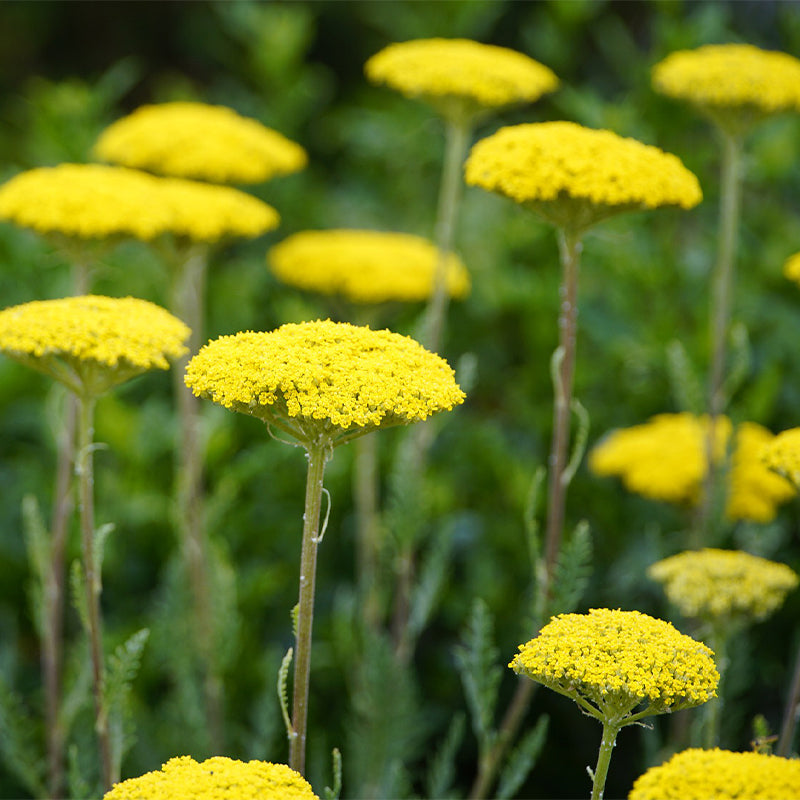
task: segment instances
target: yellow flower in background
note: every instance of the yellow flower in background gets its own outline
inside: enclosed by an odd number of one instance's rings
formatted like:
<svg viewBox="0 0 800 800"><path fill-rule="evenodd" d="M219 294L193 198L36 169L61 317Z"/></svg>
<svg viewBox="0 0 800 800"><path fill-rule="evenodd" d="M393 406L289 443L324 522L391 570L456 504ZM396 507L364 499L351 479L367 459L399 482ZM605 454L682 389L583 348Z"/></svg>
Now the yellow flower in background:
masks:
<svg viewBox="0 0 800 800"><path fill-rule="evenodd" d="M426 101L446 116L470 117L482 112L511 105L532 102L558 87L558 79L550 69L520 52L469 40L433 38L391 44L370 58L365 65L366 76L371 82L388 86L408 97Z"/></svg>
<svg viewBox="0 0 800 800"><path fill-rule="evenodd" d="M669 600L687 617L696 617L715 622L727 619L763 619L782 605L788 592L796 588L800 579L794 571L784 564L774 562L740 551L730 551L715 549L705 549L697 551L686 551L657 562L648 568L648 575L662 585Z"/></svg>
<svg viewBox="0 0 800 800"><path fill-rule="evenodd" d="M717 749L690 749L676 754L662 765L650 768L634 782L627 800L688 800L695 797L704 800L784 800L800 797L800 760L753 752L734 752Z"/></svg>
<svg viewBox="0 0 800 800"><path fill-rule="evenodd" d="M196 395L206 397L223 406L276 424L304 443L323 437L333 445L338 436L427 419L429 415L458 406L465 396L455 381L453 371L444 359L428 351L411 338L387 331L374 331L368 328L328 320L285 325L271 332L244 332L210 341L188 364L184 381Z"/></svg>
<svg viewBox="0 0 800 800"><path fill-rule="evenodd" d="M794 428L779 433L768 443L762 448L760 455L762 463L768 468L789 480L795 487L800 488L800 428Z"/></svg>
<svg viewBox="0 0 800 800"><path fill-rule="evenodd" d="M339 294L356 303L378 303L390 301L423 301L432 295L439 254L435 245L424 238L408 234L361 230L339 230L305 231L293 235L271 248L267 256L272 271L282 282L305 289L330 294ZM469 275L461 260L453 253L447 259L447 287L451 296L461 298L467 295L470 289Z"/></svg>
<svg viewBox="0 0 800 800"><path fill-rule="evenodd" d="M54 300L36 301L0 310L0 351L19 362L52 376L77 393L97 396L110 388L151 369L167 369L170 361L186 352L185 342L190 332L186 325L164 309L147 301L129 297L120 298L87 295Z"/></svg>
<svg viewBox="0 0 800 800"><path fill-rule="evenodd" d="M800 253L795 253L787 259L784 265L783 272L785 277L799 285L800 285Z"/></svg>
<svg viewBox="0 0 800 800"><path fill-rule="evenodd" d="M104 800L188 800L196 798L219 800L318 800L309 783L298 773L286 765L254 760L246 762L221 756L213 757L199 763L187 755L170 759L161 769L120 782L104 795Z"/></svg>
<svg viewBox="0 0 800 800"><path fill-rule="evenodd" d="M673 206L688 209L700 203L702 195L697 179L676 156L606 130L589 129L572 122L544 122L505 127L474 145L465 165L467 184L498 193L529 207L558 227L580 230L621 211Z"/></svg>
<svg viewBox="0 0 800 800"><path fill-rule="evenodd" d="M207 180L220 183L258 183L303 169L307 163L307 155L302 147L254 119L241 116L230 108L194 102L171 102L144 106L109 126L100 136L94 148L95 156L104 161L151 171L162 175Z"/></svg>
<svg viewBox="0 0 800 800"><path fill-rule="evenodd" d="M715 696L719 678L712 651L703 644L679 632L669 623L636 611L593 609L587 614L562 614L552 618L533 640L519 647L519 652L509 665L514 671L578 702L583 709L597 718L625 716L644 703L645 716L702 704Z"/></svg>

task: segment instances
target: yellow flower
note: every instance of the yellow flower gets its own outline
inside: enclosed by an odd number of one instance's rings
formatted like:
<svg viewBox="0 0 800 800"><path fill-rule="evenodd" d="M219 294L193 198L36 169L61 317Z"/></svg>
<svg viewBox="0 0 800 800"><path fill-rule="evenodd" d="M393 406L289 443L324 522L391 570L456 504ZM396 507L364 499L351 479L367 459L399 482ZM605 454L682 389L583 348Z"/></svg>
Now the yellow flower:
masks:
<svg viewBox="0 0 800 800"><path fill-rule="evenodd" d="M762 620L781 606L787 593L797 587L800 580L795 572L785 565L767 560L744 552L713 549L704 549L699 551L686 551L660 561L648 567L648 575L663 585L667 598L687 617L698 617L712 622L730 618Z"/></svg>
<svg viewBox="0 0 800 800"><path fill-rule="evenodd" d="M571 122L547 122L517 125L504 128L475 144L465 166L467 183L501 194L529 207L557 226L581 230L606 217L625 210L649 209L662 206L693 207L701 201L702 195L697 179L676 156L606 130L592 130Z"/></svg>
<svg viewBox="0 0 800 800"><path fill-rule="evenodd" d="M255 197L229 187L215 186L174 178L160 178L122 167L79 164L63 164L56 167L35 169L19 174L0 187L0 217L43 234L58 234L85 239L126 236L147 240L169 233L204 242L213 242L225 237L255 237L277 226L279 218L275 210Z"/></svg>
<svg viewBox="0 0 800 800"><path fill-rule="evenodd" d="M77 393L97 396L110 388L150 369L167 369L170 361L187 352L184 343L190 332L184 324L162 308L147 301L129 297L119 298L88 295L45 301L34 301L0 311L0 351L20 362L52 376Z"/></svg>
<svg viewBox="0 0 800 800"><path fill-rule="evenodd" d="M424 300L431 296L439 254L436 247L426 239L408 234L360 230L300 231L269 250L268 259L272 272L283 282L305 289L331 294L340 294L357 303L377 303L395 300L411 302ZM452 296L463 297L469 292L470 284L469 276L462 262L454 253L448 257L448 290Z"/></svg>
<svg viewBox="0 0 800 800"><path fill-rule="evenodd" d="M800 285L800 253L795 253L786 260L783 271L785 277Z"/></svg>
<svg viewBox="0 0 800 800"><path fill-rule="evenodd" d="M519 652L509 665L514 671L576 701L587 712L600 719L616 718L619 723L640 705L645 706L636 718L702 704L715 696L719 677L711 650L703 644L679 632L669 623L636 611L593 609L587 614L562 614L552 618L530 642L520 646Z"/></svg>
<svg viewBox="0 0 800 800"><path fill-rule="evenodd" d="M208 180L213 182L256 183L303 169L307 163L307 155L302 147L254 119L241 116L230 108L194 102L173 102L154 105L145 105L109 126L101 135L94 148L94 154L101 160L147 170L164 175Z"/></svg>
<svg viewBox="0 0 800 800"><path fill-rule="evenodd" d="M201 797L216 800L318 800L309 783L297 772L285 765L253 760L245 762L221 756L213 757L199 763L187 755L170 759L161 769L118 783L104 795L104 800L195 800Z"/></svg>
<svg viewBox="0 0 800 800"><path fill-rule="evenodd" d="M788 479L796 487L800 488L800 428L794 428L779 433L762 449L760 454L762 462L767 468L774 471Z"/></svg>
<svg viewBox="0 0 800 800"><path fill-rule="evenodd" d="M231 409L252 415L276 425L307 444L321 438L334 446L343 435L422 420L437 412L450 409L464 401L464 394L454 380L454 373L445 360L428 351L412 339L386 330L382 331L327 320L285 325L271 332L245 332L219 338L204 346L188 365L184 382L197 394Z"/></svg>
<svg viewBox="0 0 800 800"><path fill-rule="evenodd" d="M708 750L690 749L676 754L662 765L650 768L636 780L627 800L687 800L692 797L706 800L733 800L743 798L750 800L783 800L800 797L800 761L756 752L734 752L717 749Z"/></svg>
<svg viewBox="0 0 800 800"><path fill-rule="evenodd" d="M370 82L387 85L408 97L426 101L446 116L473 116L485 110L534 101L557 87L558 79L547 67L521 53L509 49L468 40L435 38L414 40L390 45L371 57L365 64L365 72Z"/></svg>

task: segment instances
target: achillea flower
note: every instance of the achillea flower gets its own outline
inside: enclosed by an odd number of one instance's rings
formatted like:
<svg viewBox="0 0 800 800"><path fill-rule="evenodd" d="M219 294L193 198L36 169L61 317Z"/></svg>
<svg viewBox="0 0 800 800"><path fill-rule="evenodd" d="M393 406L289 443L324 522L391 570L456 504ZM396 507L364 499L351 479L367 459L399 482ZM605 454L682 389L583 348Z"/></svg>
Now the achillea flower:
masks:
<svg viewBox="0 0 800 800"><path fill-rule="evenodd" d="M417 98L429 103L446 116L473 116L483 111L533 101L558 87L558 78L545 66L523 54L509 49L468 40L435 38L415 40L389 45L366 61L365 72L370 82L386 85L411 98Z"/></svg>
<svg viewBox="0 0 800 800"><path fill-rule="evenodd" d="M762 449L760 455L762 463L768 468L789 480L795 487L800 488L800 428L794 428L779 433L767 444Z"/></svg>
<svg viewBox="0 0 800 800"><path fill-rule="evenodd" d="M799 285L800 285L800 253L796 253L789 257L785 263L783 271L785 277Z"/></svg>
<svg viewBox="0 0 800 800"><path fill-rule="evenodd" d="M756 752L734 752L717 749L690 749L676 754L662 765L650 768L636 780L627 800L685 800L689 798L702 798L706 800L734 800L740 798L751 800L783 800L800 797L800 761Z"/></svg>
<svg viewBox="0 0 800 800"><path fill-rule="evenodd" d="M38 168L19 174L0 187L0 218L34 230L42 234L61 234L82 239L128 236L148 241L164 234L171 234L203 242L213 242L226 237L255 237L277 226L279 218L275 210L255 197L229 187L215 186L174 178L161 178L123 167L80 164L63 164L52 168Z"/></svg>
<svg viewBox="0 0 800 800"><path fill-rule="evenodd" d="M624 726L626 717L644 703L636 718L695 706L715 697L719 676L711 650L703 644L679 632L669 623L636 611L593 609L587 614L564 614L553 617L534 639L523 645L509 665L514 671L574 700L587 712L599 719L613 718Z"/></svg>
<svg viewBox="0 0 800 800"><path fill-rule="evenodd" d="M185 380L196 396L204 396L230 409L253 415L286 431L303 442L317 441L321 436L334 445L338 436L417 421L462 403L465 396L454 380L454 374L448 363L406 336L327 320L285 325L271 332L246 332L221 337L207 344L188 364Z"/></svg>
<svg viewBox="0 0 800 800"><path fill-rule="evenodd" d="M437 248L426 239L408 234L360 230L329 230L325 231L305 231L292 235L271 249L267 256L272 272L283 282L305 289L331 294L339 294L356 303L378 303L396 300L408 302L425 300L431 296L439 257ZM448 290L452 297L465 297L470 288L470 279L465 267L456 254L450 254L447 265Z"/></svg>
<svg viewBox="0 0 800 800"><path fill-rule="evenodd" d="M728 551L716 549L704 549L699 551L686 551L662 560L650 566L648 576L661 583L669 600L687 617L695 617L714 622L729 620L762 620L782 605L788 592L796 588L800 579L794 571L787 566L740 551Z"/></svg>
<svg viewBox="0 0 800 800"><path fill-rule="evenodd" d="M631 139L621 137L609 131L589 129L572 122L548 122L517 125L503 128L474 145L465 166L467 183L498 193L527 206L561 229L582 230L600 220L621 211L671 206L690 208L701 202L702 195L697 178L673 155Z"/></svg>
<svg viewBox="0 0 800 800"><path fill-rule="evenodd" d="M161 769L118 783L104 795L104 800L185 800L192 798L212 798L216 800L266 800L273 798L284 800L318 800L309 783L297 772L285 765L253 760L245 762L220 756L213 757L199 763L187 755L170 759Z"/></svg>
<svg viewBox="0 0 800 800"><path fill-rule="evenodd" d="M230 108L194 102L172 102L143 106L109 126L101 135L94 148L94 155L101 160L170 176L199 179L222 183L258 183L303 169L307 163L307 155L302 147L254 119L241 116Z"/></svg>
<svg viewBox="0 0 800 800"><path fill-rule="evenodd" d="M184 343L190 332L184 324L165 310L145 300L86 295L54 300L36 301L0 310L0 351L19 362L52 376L80 395L98 396L108 389L148 370L169 368L169 359L175 359L187 351Z"/></svg>

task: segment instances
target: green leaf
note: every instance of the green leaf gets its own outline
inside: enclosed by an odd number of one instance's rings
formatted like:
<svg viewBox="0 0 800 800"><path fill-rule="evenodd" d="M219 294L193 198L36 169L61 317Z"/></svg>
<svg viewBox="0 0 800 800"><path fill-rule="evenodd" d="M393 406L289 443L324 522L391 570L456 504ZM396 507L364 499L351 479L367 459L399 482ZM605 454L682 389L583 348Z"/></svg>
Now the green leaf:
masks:
<svg viewBox="0 0 800 800"><path fill-rule="evenodd" d="M43 638L46 626L44 599L46 594L49 577L51 554L50 537L43 520L37 499L34 495L28 494L22 500L22 510L23 530L29 561L33 574L30 590L32 613L39 639Z"/></svg>
<svg viewBox="0 0 800 800"><path fill-rule="evenodd" d="M571 536L563 542L554 570L553 589L553 598L549 609L551 614L572 612L578 606L591 578L593 550L589 527L587 521L581 521L576 526Z"/></svg>
<svg viewBox="0 0 800 800"><path fill-rule="evenodd" d="M675 403L678 409L682 411L687 411L697 415L702 413L705 408L705 398L701 382L686 350L682 342L678 340L672 340L667 347L667 371Z"/></svg>
<svg viewBox="0 0 800 800"><path fill-rule="evenodd" d="M412 641L422 632L429 618L446 577L452 548L453 534L453 525L444 525L439 528L422 560L416 583L412 591L410 612L408 622L408 631Z"/></svg>
<svg viewBox="0 0 800 800"><path fill-rule="evenodd" d="M496 797L500 800L505 800L514 796L533 768L540 754L545 741L550 717L543 715L538 720L533 729L527 732L519 744L511 754L501 772Z"/></svg>
<svg viewBox="0 0 800 800"><path fill-rule="evenodd" d="M326 800L338 800L341 792L342 784L342 762L341 753L338 748L333 748L332 753L332 764L334 779L334 784L332 788L326 786L324 792Z"/></svg>
<svg viewBox="0 0 800 800"><path fill-rule="evenodd" d="M733 325L730 332L730 362L723 386L723 396L726 402L741 388L751 371L752 365L752 350L747 329L743 323L739 322Z"/></svg>
<svg viewBox="0 0 800 800"><path fill-rule="evenodd" d="M295 732L291 722L289 711L288 688L288 676L293 656L293 648L290 647L282 659L278 674L277 690L282 714L286 731L287 737L290 741Z"/></svg>
<svg viewBox="0 0 800 800"><path fill-rule="evenodd" d="M465 729L465 716L462 712L453 716L444 739L431 760L426 777L426 796L432 798L444 798L451 795L456 771L455 759L464 737Z"/></svg>
<svg viewBox="0 0 800 800"><path fill-rule="evenodd" d="M104 553L105 543L109 535L113 531L115 527L114 523L106 523L95 530L93 540L93 554L95 569L95 573L99 582L102 586L102 568L104 557Z"/></svg>
<svg viewBox="0 0 800 800"><path fill-rule="evenodd" d="M45 778L43 773L44 757L38 744L39 734L33 722L34 718L24 706L21 700L0 677L0 754L6 766L31 793L39 797L46 797Z"/></svg>
<svg viewBox="0 0 800 800"><path fill-rule="evenodd" d="M86 595L86 584L82 564L77 558L72 563L70 573L70 587L71 599L80 619L83 629L88 635L89 627L89 614Z"/></svg>

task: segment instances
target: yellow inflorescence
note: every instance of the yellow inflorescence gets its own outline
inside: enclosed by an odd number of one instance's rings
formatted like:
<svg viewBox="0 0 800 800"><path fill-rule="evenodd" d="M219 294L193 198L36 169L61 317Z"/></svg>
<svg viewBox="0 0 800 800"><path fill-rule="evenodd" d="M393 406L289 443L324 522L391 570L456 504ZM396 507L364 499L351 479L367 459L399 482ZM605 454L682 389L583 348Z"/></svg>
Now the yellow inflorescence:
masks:
<svg viewBox="0 0 800 800"><path fill-rule="evenodd" d="M388 331L374 331L367 328L328 320L285 325L272 332L245 332L222 337L207 344L188 364L185 381L195 394L206 397L228 408L269 420L275 417L297 423L307 432L329 431L335 433L419 421L441 410L448 410L464 401L464 394L455 382L453 371L444 359L426 350L413 339Z"/></svg>
<svg viewBox="0 0 800 800"><path fill-rule="evenodd" d="M432 294L439 255L437 248L426 239L408 234L360 230L302 231L289 237L269 251L268 258L272 272L283 282L305 289L331 294L340 294L357 303L377 303L396 300L409 302L425 300ZM447 258L447 285L450 295L459 298L467 295L470 288L469 276L461 260L453 253Z"/></svg>
<svg viewBox="0 0 800 800"><path fill-rule="evenodd" d="M257 183L305 168L308 156L302 147L254 119L241 116L230 108L194 102L172 102L143 106L109 126L101 135L95 146L95 155L102 160L171 176L202 179L214 182Z"/></svg>
<svg viewBox="0 0 800 800"><path fill-rule="evenodd" d="M706 800L783 800L800 797L800 761L756 752L734 752L717 749L708 750L690 749L676 754L664 764L651 768L636 780L627 800L687 800L692 797Z"/></svg>
<svg viewBox="0 0 800 800"><path fill-rule="evenodd" d="M563 614L552 618L536 637L523 646L509 665L515 671L567 696L583 698L601 712L628 713L644 702L652 714L697 705L715 697L719 677L711 650L701 643L679 632L669 623L636 611L593 609L587 614Z"/></svg>
<svg viewBox="0 0 800 800"><path fill-rule="evenodd" d="M673 155L629 138L623 138L607 130L592 130L571 122L544 122L506 127L475 144L466 163L466 183L505 195L518 203L549 203L565 197L607 207L652 208L662 206L693 207L701 201L702 195L697 178Z"/></svg>
<svg viewBox="0 0 800 800"><path fill-rule="evenodd" d="M795 487L800 488L800 428L794 428L779 433L768 443L762 449L760 455L762 463L768 468L786 477Z"/></svg>
<svg viewBox="0 0 800 800"><path fill-rule="evenodd" d="M517 51L464 39L447 39L436 38L415 40L389 45L366 61L365 72L370 82L386 85L411 98L466 98L485 108L492 108L533 101L558 87L558 80L554 73L542 64Z"/></svg>
<svg viewBox="0 0 800 800"><path fill-rule="evenodd" d="M785 53L763 50L748 44L725 44L721 45L707 45L694 50L677 51L671 54L653 68L652 77L655 90L671 97L688 100L702 106L720 108L751 107L761 112L775 112L792 109L800 110L800 61Z"/></svg>
<svg viewBox="0 0 800 800"><path fill-rule="evenodd" d="M298 773L286 765L254 760L245 762L220 756L213 757L199 763L187 755L170 759L161 769L118 783L104 795L104 800L195 800L200 797L209 800L318 800L309 783Z"/></svg>
<svg viewBox="0 0 800 800"><path fill-rule="evenodd" d="M174 178L161 178L123 167L77 164L64 164L51 168L38 168L19 174L0 187L0 218L45 234L57 233L86 239L116 236L129 236L148 241L168 232L203 242L213 242L225 237L255 237L277 226L279 218L275 210L255 197L229 187L216 186Z"/></svg>
<svg viewBox="0 0 800 800"><path fill-rule="evenodd" d="M783 270L785 277L799 285L800 285L800 253L795 253L787 259L784 265L784 269Z"/></svg>
<svg viewBox="0 0 800 800"><path fill-rule="evenodd" d="M787 566L739 551L706 549L698 551L687 551L662 560L650 566L648 575L663 585L667 597L686 616L714 620L737 618L763 619L782 605L787 593L796 588L800 580L795 572Z"/></svg>

